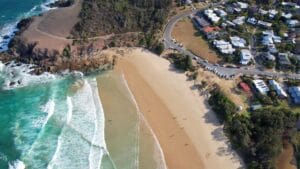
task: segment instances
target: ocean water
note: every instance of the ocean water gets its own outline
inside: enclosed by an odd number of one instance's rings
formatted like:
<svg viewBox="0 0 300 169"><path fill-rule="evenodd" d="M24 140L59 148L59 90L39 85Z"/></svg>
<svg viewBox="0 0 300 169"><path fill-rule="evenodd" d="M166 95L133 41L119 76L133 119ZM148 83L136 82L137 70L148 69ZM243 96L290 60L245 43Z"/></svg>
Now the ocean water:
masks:
<svg viewBox="0 0 300 169"><path fill-rule="evenodd" d="M37 76L28 74L32 69L32 65L5 64L0 63L0 169L7 169L101 169L166 169L164 159L159 144L150 128L143 118L123 76L109 72L104 72L85 77L79 72L66 73L62 75L52 75L47 73Z"/></svg>
<svg viewBox="0 0 300 169"><path fill-rule="evenodd" d="M0 52L5 50L7 49L7 45L9 41L14 34L15 30L17 32L16 25L21 19L31 16L39 14L51 9L46 6L46 5L50 3L56 1L54 0L0 0Z"/></svg>
<svg viewBox="0 0 300 169"><path fill-rule="evenodd" d="M101 167L102 157L108 153L106 148L104 128L105 126L104 117L104 113L98 93L97 80L93 77L84 77L80 74L72 73L61 76L57 75L50 76L45 74L39 76L29 75L30 66L13 64L7 65L0 64L0 83L1 81L0 97L0 169L10 168L49 169L55 168L66 169L98 169ZM106 163L110 164L110 158ZM10 85L17 80L16 84Z"/></svg>

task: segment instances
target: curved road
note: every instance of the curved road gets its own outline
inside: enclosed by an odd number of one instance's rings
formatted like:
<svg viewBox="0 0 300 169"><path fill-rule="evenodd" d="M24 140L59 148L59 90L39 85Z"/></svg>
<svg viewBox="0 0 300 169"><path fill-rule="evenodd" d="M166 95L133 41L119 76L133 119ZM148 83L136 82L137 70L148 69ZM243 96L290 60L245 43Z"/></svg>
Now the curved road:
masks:
<svg viewBox="0 0 300 169"><path fill-rule="evenodd" d="M169 20L165 28L163 36L164 45L166 49L172 49L176 50L181 53L191 56L199 64L205 68L212 71L221 77L228 78L238 75L255 75L281 78L288 79L300 79L300 74L290 73L270 72L257 69L248 67L236 68L230 68L219 66L221 65L213 64L209 63L203 59L201 57L194 54L180 46L172 41L172 31L176 23L180 20L184 18L194 14L205 9L207 8L204 8L204 9L187 11L173 17ZM213 5L214 6L221 4L222 2L218 3Z"/></svg>

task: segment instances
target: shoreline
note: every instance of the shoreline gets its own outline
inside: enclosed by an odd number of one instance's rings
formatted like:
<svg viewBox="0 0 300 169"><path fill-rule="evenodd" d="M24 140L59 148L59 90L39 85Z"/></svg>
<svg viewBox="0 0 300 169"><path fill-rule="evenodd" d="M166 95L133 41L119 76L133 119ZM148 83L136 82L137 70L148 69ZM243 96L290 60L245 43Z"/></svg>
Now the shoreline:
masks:
<svg viewBox="0 0 300 169"><path fill-rule="evenodd" d="M191 168L208 168L212 169L217 168L238 168L244 166L240 158L230 146L226 137L224 136L222 128L215 116L209 109L206 104L205 100L190 88L191 82L186 81L186 76L173 70L168 61L153 54L143 49L138 49L133 49L124 57L120 57L117 63L116 71L120 73L124 73L127 82L145 118L150 125L158 139L163 150L168 168L174 169ZM172 90L170 86L174 86Z"/></svg>

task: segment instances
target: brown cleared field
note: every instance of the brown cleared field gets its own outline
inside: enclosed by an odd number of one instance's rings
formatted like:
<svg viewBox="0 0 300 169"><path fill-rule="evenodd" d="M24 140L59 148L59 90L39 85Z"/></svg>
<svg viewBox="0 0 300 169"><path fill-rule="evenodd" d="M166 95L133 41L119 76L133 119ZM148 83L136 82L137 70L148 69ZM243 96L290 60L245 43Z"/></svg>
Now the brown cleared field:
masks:
<svg viewBox="0 0 300 169"><path fill-rule="evenodd" d="M277 163L277 168L280 169L295 169L297 168L295 164L294 153L294 152L292 144L288 143L289 144L285 144L283 151L279 157L278 156Z"/></svg>
<svg viewBox="0 0 300 169"><path fill-rule="evenodd" d="M206 59L210 62L215 63L219 62L221 60L218 56L214 51L210 49L206 41L199 36L196 34L198 34L198 30L194 28L194 26L191 20L187 18L186 19L179 21L175 26L172 33L172 37L184 45L184 47L192 52L197 55L202 57L202 58Z"/></svg>

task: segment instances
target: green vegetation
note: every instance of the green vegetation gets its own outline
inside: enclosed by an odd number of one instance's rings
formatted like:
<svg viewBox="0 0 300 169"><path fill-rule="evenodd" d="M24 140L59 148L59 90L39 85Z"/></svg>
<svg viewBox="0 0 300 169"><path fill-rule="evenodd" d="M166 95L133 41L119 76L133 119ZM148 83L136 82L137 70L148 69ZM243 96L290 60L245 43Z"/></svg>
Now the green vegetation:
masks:
<svg viewBox="0 0 300 169"><path fill-rule="evenodd" d="M296 122L299 116L299 114L293 112L289 109L285 108L280 108L268 107L254 111L248 116L241 115L236 113L236 106L219 90L214 90L210 99L209 102L213 109L224 122L224 130L226 134L230 139L233 146L244 156L244 160L250 169L275 169L275 161L282 150L282 140L285 139L294 142L291 140L297 140L296 136L297 136Z"/></svg>
<svg viewBox="0 0 300 169"><path fill-rule="evenodd" d="M218 89L217 89L211 93L211 97L209 99L209 103L212 107L213 111L217 113L218 117L219 117L221 122L227 121L237 112L237 108L235 104L232 101L228 99L224 93Z"/></svg>
<svg viewBox="0 0 300 169"><path fill-rule="evenodd" d="M175 67L175 68L186 71L193 71L195 70L195 66L194 65L191 57L190 56L176 53L170 53L168 57L172 64L173 63Z"/></svg>
<svg viewBox="0 0 300 169"><path fill-rule="evenodd" d="M129 32L137 32L152 33L161 28L164 23L169 11L171 4L171 0L112 0L85 0L83 2L82 9L80 15L80 21L75 26L72 33L76 37L91 37L113 33L117 34Z"/></svg>

